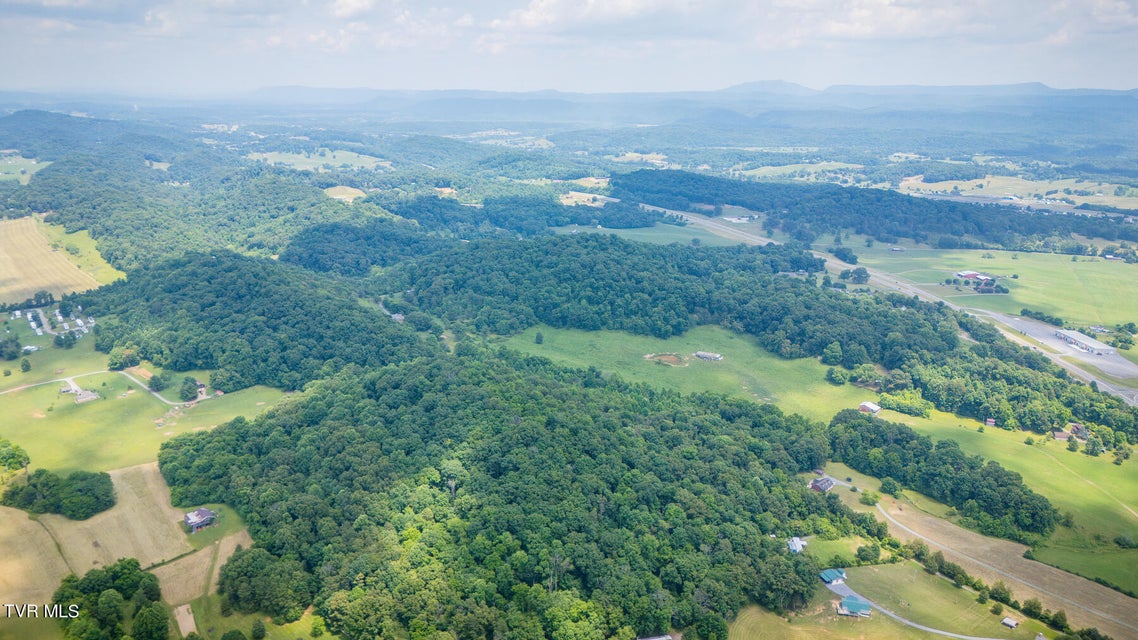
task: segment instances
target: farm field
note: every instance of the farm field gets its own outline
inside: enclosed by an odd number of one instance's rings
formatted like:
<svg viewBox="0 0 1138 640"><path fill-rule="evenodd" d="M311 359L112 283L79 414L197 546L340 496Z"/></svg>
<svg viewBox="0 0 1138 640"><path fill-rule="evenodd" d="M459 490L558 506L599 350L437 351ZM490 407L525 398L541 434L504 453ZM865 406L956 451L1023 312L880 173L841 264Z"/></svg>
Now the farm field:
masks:
<svg viewBox="0 0 1138 640"><path fill-rule="evenodd" d="M20 371L19 361L0 361L0 368L11 371L11 376L0 376L0 394L23 386L38 384L67 377L105 371L107 363L107 355L94 350L94 340L89 336L82 337L71 350L52 347L53 336L46 334L42 336L35 336L23 318L12 319L10 314L3 314L3 322L0 322L0 331L9 330L16 335L22 344L38 347L38 351L22 356L30 361L31 369L27 372ZM4 396L0 395L0 406L3 406Z"/></svg>
<svg viewBox="0 0 1138 640"><path fill-rule="evenodd" d="M50 162L26 158L7 150L0 153L0 180L15 180L24 185L28 184L32 175L51 164Z"/></svg>
<svg viewBox="0 0 1138 640"><path fill-rule="evenodd" d="M217 579L221 566L233 555L237 546L249 547L254 543L244 528L193 552L151 570L159 579L164 601L174 605L188 604L198 598L211 593L216 593ZM206 530L190 535L191 542Z"/></svg>
<svg viewBox="0 0 1138 640"><path fill-rule="evenodd" d="M251 153L247 157L253 160L259 160L269 164L286 166L298 170L305 170L321 172L327 171L329 167L344 167L360 169L392 169L391 162L380 158L343 150L334 150L322 148L313 153L285 153L281 152L259 153Z"/></svg>
<svg viewBox="0 0 1138 640"><path fill-rule="evenodd" d="M740 243L713 234L690 225L683 227L658 223L652 227L629 229L613 229L574 225L555 228L554 231L559 234L578 233L591 233L615 235L627 240L659 244L669 244L673 243L690 244L693 239L698 241L705 246L732 246Z"/></svg>
<svg viewBox="0 0 1138 640"><path fill-rule="evenodd" d="M86 291L98 287L100 283L92 276L82 271L65 257L65 251L53 250L50 241L38 228L34 218L27 217L10 220L0 220L0 279L0 302L20 302L33 296L37 291L44 290L54 293L58 299L61 294Z"/></svg>
<svg viewBox="0 0 1138 640"><path fill-rule="evenodd" d="M1065 609L1073 627L1094 626L1116 638L1133 637L1138 630L1138 610L1134 599L1083 578L1022 557L1027 547L1018 543L984 536L958 526L941 517L946 508L927 497L906 490L900 499L885 498L875 508L860 504L855 493L839 489L836 494L846 505L859 512L873 512L878 519L887 522L891 534L904 542L920 538L934 551L941 550L949 560L957 563L989 584L1002 579L1011 590L1015 599L1039 598L1047 609ZM880 484L874 479L854 472L844 465L831 463L825 468L834 477L852 476L857 486L876 490ZM932 514L925 509L924 505L933 505Z"/></svg>
<svg viewBox="0 0 1138 640"><path fill-rule="evenodd" d="M27 449L34 468L47 468L59 472L78 470L105 471L153 461L162 442L179 433L209 428L240 415L254 417L284 395L279 390L257 387L211 399L192 408L171 408L117 372L78 377L75 381L83 388L98 392L103 398L77 405L71 395L60 393L58 384L49 384L13 391L0 395L0 413L7 417L3 436Z"/></svg>
<svg viewBox="0 0 1138 640"><path fill-rule="evenodd" d="M350 203L359 198L365 197L366 193L359 189L353 187L343 186L335 186L324 189L324 193L328 196L332 198Z"/></svg>
<svg viewBox="0 0 1138 640"><path fill-rule="evenodd" d="M101 285L110 283L125 277L125 273L115 268L104 260L97 248L97 243L86 230L70 233L61 225L44 222L41 216L35 216L36 227L47 239L52 248L62 249L61 254L85 273L90 275Z"/></svg>
<svg viewBox="0 0 1138 640"><path fill-rule="evenodd" d="M914 248L897 254L880 244L871 249L851 245L860 259L860 264L899 276L942 298L963 306L1015 314L1025 307L1049 313L1079 324L1098 324L1109 326L1138 320L1138 265L1079 256L1077 263L1066 255L975 250L933 250ZM1018 279L1002 278L1000 282L1011 290L1008 295L976 294L967 289L942 284L945 278L966 269L1002 276L1019 275Z"/></svg>
<svg viewBox="0 0 1138 640"><path fill-rule="evenodd" d="M990 428L979 434L976 422L937 412L929 421L883 411L885 419L908 424L918 431L939 439L954 439L966 453L981 455L1021 474L1029 487L1051 500L1061 512L1074 514L1075 529L1062 528L1036 550L1037 557L1044 561L1085 576L1098 576L1133 592L1138 592L1138 550L1122 550L1112 542L1121 533L1138 538L1138 475L1133 467L1134 460L1126 461L1122 466L1112 464L1110 456L1090 457L1081 452L1069 452L1063 443L1045 439L1037 434ZM1036 443L1030 446L1023 443L1030 434Z"/></svg>
<svg viewBox="0 0 1138 640"><path fill-rule="evenodd" d="M863 165L840 162L818 162L816 163L805 163L771 166L767 166L741 171L743 175L754 177L792 177L806 179L818 179L819 176L831 173L838 173L849 170L863 169Z"/></svg>
<svg viewBox="0 0 1138 640"><path fill-rule="evenodd" d="M1125 186L1109 183L1084 181L1077 179L1045 180L1029 180L1013 176L996 176L990 175L981 180L962 180L927 183L922 180L907 179L902 181L898 190L902 192L929 192L950 193L955 187L961 195L977 195L1001 197L1013 196L1026 200L1058 200L1063 197L1079 204L1098 204L1133 209L1138 208L1138 192ZM1070 194L1063 192L1070 189ZM1120 190L1123 195L1116 195ZM1076 192L1084 192L1083 196Z"/></svg>
<svg viewBox="0 0 1138 640"><path fill-rule="evenodd" d="M942 577L930 575L915 561L905 561L901 563L861 567L847 569L847 584L860 594L896 614L928 627L971 636L1033 640L1039 631L1051 636L1056 633L1037 621L1010 610L998 616L990 613L991 604L982 605L976 602L976 593L968 589L959 589ZM1005 614L1021 621L1020 627L1012 630L999 623Z"/></svg>
<svg viewBox="0 0 1138 640"><path fill-rule="evenodd" d="M736 334L720 327L708 326L697 327L680 336L665 340L615 331L584 331L537 326L506 340L507 346L574 367L594 366L607 373L615 373L627 380L646 383L687 393L698 392L722 393L755 401L776 402L784 411L798 413L816 420L828 421L838 410L857 406L861 402L875 397L875 393L849 385L835 387L824 380L827 367L812 359L784 360L762 349L750 337ZM677 354L685 359L683 366L671 366L644 357L650 354ZM723 360L714 362L703 361L690 355L701 350L723 354ZM543 334L543 345L534 344L537 331Z"/></svg>

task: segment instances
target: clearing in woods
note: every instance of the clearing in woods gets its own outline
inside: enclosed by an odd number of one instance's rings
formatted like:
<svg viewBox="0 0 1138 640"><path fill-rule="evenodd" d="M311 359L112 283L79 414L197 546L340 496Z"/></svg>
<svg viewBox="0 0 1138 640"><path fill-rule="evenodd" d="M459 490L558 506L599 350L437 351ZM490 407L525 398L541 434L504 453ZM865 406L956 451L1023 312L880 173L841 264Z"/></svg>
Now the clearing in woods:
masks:
<svg viewBox="0 0 1138 640"><path fill-rule="evenodd" d="M117 505L84 521L73 521L58 515L44 514L39 518L57 542L67 564L79 575L97 566L106 566L123 557L136 557L144 568L193 551L180 524L184 513L172 506L167 485L159 473L157 462L111 471Z"/></svg>
<svg viewBox="0 0 1138 640"><path fill-rule="evenodd" d="M330 197L350 204L356 199L367 196L365 192L357 188L346 186L335 186L324 189L324 193Z"/></svg>
<svg viewBox="0 0 1138 640"><path fill-rule="evenodd" d="M269 164L286 166L295 169L325 172L335 168L378 169L392 169L392 162L380 158L343 150L333 150L326 148L319 148L315 152L297 153L271 152L265 153L252 153L246 156L250 159L263 161Z"/></svg>
<svg viewBox="0 0 1138 640"><path fill-rule="evenodd" d="M64 293L81 292L98 287L100 283L68 260L64 251L55 250L46 235L40 231L33 217L26 217L12 220L0 220L0 302L20 302L33 296L37 291L44 290L54 293L58 297Z"/></svg>
<svg viewBox="0 0 1138 640"><path fill-rule="evenodd" d="M253 540L244 528L206 547L151 570L159 579L164 601L174 605L188 604L199 597L217 592L220 569L233 554L238 546L248 548L252 546Z"/></svg>

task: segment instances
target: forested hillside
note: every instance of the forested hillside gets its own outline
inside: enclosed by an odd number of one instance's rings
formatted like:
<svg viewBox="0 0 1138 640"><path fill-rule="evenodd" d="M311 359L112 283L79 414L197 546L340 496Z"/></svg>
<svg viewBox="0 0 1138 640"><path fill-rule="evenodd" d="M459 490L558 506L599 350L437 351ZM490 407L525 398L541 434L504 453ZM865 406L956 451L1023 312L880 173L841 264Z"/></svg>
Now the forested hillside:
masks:
<svg viewBox="0 0 1138 640"><path fill-rule="evenodd" d="M779 611L801 606L817 586L816 568L808 556L789 554L782 536L832 531L878 536L885 530L870 518L852 515L834 496L814 493L792 475L823 463L830 449L824 427L764 406L716 397L689 398L600 377L596 371L565 371L539 359L469 350L461 357L443 357L375 371L352 368L249 422L239 420L212 431L176 439L164 445L159 461L176 503L226 502L241 511L260 548L237 555L222 574L222 590L241 610L263 609L275 616L292 619L314 597L332 629L348 639L448 629L460 637L562 638L573 629L583 636L631 638L694 625L693 636L725 638L725 619L750 600Z"/></svg>
<svg viewBox="0 0 1138 640"><path fill-rule="evenodd" d="M916 388L939 408L983 419L996 418L1001 426L1045 432L1072 419L1090 424L1110 447L1138 441L1138 411L1118 399L1069 380L1065 372L1038 354L1011 344L989 325L940 306L896 294L854 295L823 288L810 279L774 274L786 271L819 269L819 262L807 253L784 246L717 248L647 245L602 237L563 236L530 242L469 243L393 269L374 285L381 291L409 291L406 300L471 330L509 334L538 322L581 329L618 329L661 337L678 334L697 324L716 324L756 336L763 347L784 357L822 356L827 348L836 349L837 363L850 370L866 364L881 365L886 373L871 368L864 381L890 392ZM972 340L960 341L965 332Z"/></svg>
<svg viewBox="0 0 1138 640"><path fill-rule="evenodd" d="M328 375L347 363L375 367L437 352L438 348L418 339L412 330L380 313L360 306L347 286L271 260L251 258L220 251L211 254L193 253L129 273L128 278L77 298L87 312L115 318L96 325L96 348L126 358L144 358L160 366L179 371L194 369L211 369L210 386L228 392L257 384L296 390L308 381Z"/></svg>
<svg viewBox="0 0 1138 640"><path fill-rule="evenodd" d="M1017 250L1070 251L1081 253L1069 239L1072 233L1112 240L1138 241L1138 226L1110 216L1058 215L1020 212L996 205L984 206L913 197L886 190L842 187L833 185L749 182L680 171L641 170L613 178L615 195L660 207L691 211L696 204L741 206L764 215L769 228L778 229L804 242L811 242L823 234L849 230L887 242L908 238L946 248L994 246Z"/></svg>

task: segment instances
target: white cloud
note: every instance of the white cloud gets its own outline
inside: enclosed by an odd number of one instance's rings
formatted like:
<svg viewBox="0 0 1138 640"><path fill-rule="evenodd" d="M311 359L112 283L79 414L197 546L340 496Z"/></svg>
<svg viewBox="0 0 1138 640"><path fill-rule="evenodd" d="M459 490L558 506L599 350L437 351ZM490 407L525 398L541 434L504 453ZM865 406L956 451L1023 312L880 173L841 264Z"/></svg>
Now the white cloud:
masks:
<svg viewBox="0 0 1138 640"><path fill-rule="evenodd" d="M338 18L354 18L371 11L374 5L374 0L334 0L332 7L332 14Z"/></svg>

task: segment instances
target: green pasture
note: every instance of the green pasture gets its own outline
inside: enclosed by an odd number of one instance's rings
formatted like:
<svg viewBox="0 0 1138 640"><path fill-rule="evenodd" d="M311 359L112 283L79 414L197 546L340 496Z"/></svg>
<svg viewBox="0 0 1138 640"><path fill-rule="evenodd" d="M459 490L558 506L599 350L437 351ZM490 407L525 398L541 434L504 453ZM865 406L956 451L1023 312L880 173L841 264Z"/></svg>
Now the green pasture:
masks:
<svg viewBox="0 0 1138 640"><path fill-rule="evenodd" d="M7 335L4 331L9 330L16 335L22 344L39 347L38 351L21 355L19 359L8 361L0 361L0 369L11 371L11 375L0 377L0 393L22 386L42 383L66 377L107 370L107 355L94 350L94 340L90 334L78 340L73 349L63 349L52 346L53 335L36 336L24 318L12 319L10 314L3 314L4 321L0 323L0 334ZM20 361L24 357L32 367L27 373L20 370ZM0 394L0 404L5 396Z"/></svg>
<svg viewBox="0 0 1138 640"><path fill-rule="evenodd" d="M70 233L61 225L46 223L37 215L36 220L37 229L45 235L52 247L62 251L64 256L81 270L94 278L100 285L110 283L125 277L124 273L115 268L105 261L98 250L96 240L92 238L87 230L83 230Z"/></svg>
<svg viewBox="0 0 1138 640"><path fill-rule="evenodd" d="M248 638L254 620L260 619L264 622L267 640L294 640L300 638L309 638L314 615L310 609L296 622L278 626L262 614L244 614L234 611L230 616L222 616L220 606L220 595L206 595L193 600L191 605L199 635L205 640L218 640L228 631L234 629L242 630ZM321 639L336 640L340 637L326 631Z"/></svg>
<svg viewBox="0 0 1138 640"><path fill-rule="evenodd" d="M656 223L653 227L628 229L614 229L575 225L571 225L553 229L557 234L584 233L611 234L627 240L658 244L680 243L686 245L697 239L702 246L733 246L740 242L727 239L691 225L681 226Z"/></svg>
<svg viewBox="0 0 1138 640"><path fill-rule="evenodd" d="M871 248L850 244L862 264L906 279L940 297L963 306L1015 314L1025 307L1059 316L1076 324L1099 324L1107 326L1138 320L1138 265L1092 257L1078 257L1077 262L1067 255L983 250L935 250L911 248L903 252L891 252L888 246L878 244ZM1001 283L1011 290L1009 294L977 294L966 288L942 284L960 270L973 270L1001 277Z"/></svg>
<svg viewBox="0 0 1138 640"><path fill-rule="evenodd" d="M783 410L826 421L842 408L857 407L861 401L875 399L876 393L849 385L836 387L825 381L826 367L814 359L784 360L758 347L753 338L713 326L697 327L680 336L667 340L615 331L586 331L538 326L505 340L507 346L574 367L594 366L606 373L616 374L627 380L646 383L687 393L700 392L722 393L761 402L777 402ZM686 358L686 366L670 366L644 358L646 354L676 353ZM710 363L691 356L696 350L723 354L723 360ZM543 335L543 344L535 344L535 334L540 331Z"/></svg>
<svg viewBox="0 0 1138 640"><path fill-rule="evenodd" d="M1138 479L1134 459L1115 466L1111 455L1092 457L1080 452L1069 452L1064 443L1047 439L1037 434L988 427L983 433L978 432L979 422L935 411L931 419L920 419L884 411L881 417L908 424L918 431L938 439L956 440L965 452L980 455L1022 475L1027 485L1050 500L1062 512L1074 515L1074 529L1061 528L1036 550L1039 559L1074 573L1089 577L1099 577L1138 593L1138 550L1122 550L1112 542L1118 534L1128 534L1138 540ZM1030 446L1024 443L1029 435L1036 442Z"/></svg>
<svg viewBox="0 0 1138 640"><path fill-rule="evenodd" d="M931 640L942 637L909 627L876 612L869 618L856 618L836 615L835 606L840 598L819 584L815 594L801 612L784 617L755 605L744 607L729 625L728 640L861 640L871 638L875 640Z"/></svg>
<svg viewBox="0 0 1138 640"><path fill-rule="evenodd" d="M1031 640L1038 633L1048 629L1042 623L1027 618L1018 612L1010 611L1006 614L994 615L990 611L991 604L982 605L976 602L976 593L967 589L959 589L946 579L928 574L917 562L906 561L901 563L861 567L847 569L847 585L870 600L909 620L936 629L972 636ZM1004 615L1009 615L1022 622L1016 630L1009 629L1000 623ZM1046 631L1046 636L1054 635L1054 631ZM875 611L874 616L881 615Z"/></svg>
<svg viewBox="0 0 1138 640"><path fill-rule="evenodd" d="M75 379L82 388L98 392L102 398L77 405L72 394L60 393L60 384L47 384L0 395L0 413L6 417L3 436L25 448L34 466L60 471L78 470L105 471L153 461L162 442L178 434L211 427L239 415L254 416L281 397L282 392L262 387L252 388L207 401L188 409L173 409L118 373L103 373Z"/></svg>
<svg viewBox="0 0 1138 640"><path fill-rule="evenodd" d="M61 640L66 636L56 620L44 618L32 619L22 619L0 617L0 640Z"/></svg>
<svg viewBox="0 0 1138 640"><path fill-rule="evenodd" d="M251 153L247 157L254 160L259 160L274 165L283 165L297 170L324 171L336 168L363 169L392 169L391 161L376 157L344 150L334 150L322 148L313 153L286 153L280 152L258 153Z"/></svg>
<svg viewBox="0 0 1138 640"><path fill-rule="evenodd" d="M742 171L743 175L762 178L773 177L804 177L816 179L819 174L823 174L839 172L850 172L850 170L862 169L863 165L840 162L818 162L816 163L803 163L760 167Z"/></svg>
<svg viewBox="0 0 1138 640"><path fill-rule="evenodd" d="M2 153L0 157L0 180L16 180L26 186L33 174L50 165L51 162L25 158L15 153Z"/></svg>

